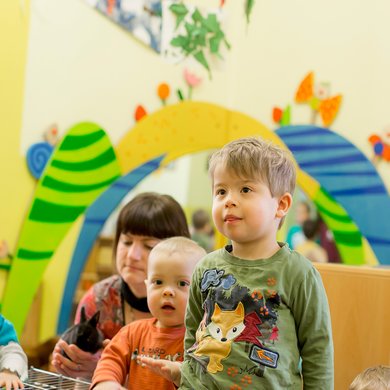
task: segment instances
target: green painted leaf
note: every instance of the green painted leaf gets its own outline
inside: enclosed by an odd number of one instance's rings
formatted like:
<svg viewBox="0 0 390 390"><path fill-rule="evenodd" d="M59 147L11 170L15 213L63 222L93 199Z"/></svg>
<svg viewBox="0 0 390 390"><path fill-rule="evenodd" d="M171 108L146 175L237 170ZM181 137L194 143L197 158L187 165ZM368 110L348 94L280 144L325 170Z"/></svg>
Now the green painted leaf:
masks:
<svg viewBox="0 0 390 390"><path fill-rule="evenodd" d="M182 3L177 3L179 4L172 4L169 8L171 11L172 12L177 16L181 15L185 15L189 12L186 6Z"/></svg>
<svg viewBox="0 0 390 390"><path fill-rule="evenodd" d="M282 126L286 126L291 124L291 108L289 104L283 111L283 112L280 124Z"/></svg>
<svg viewBox="0 0 390 390"><path fill-rule="evenodd" d="M206 59L202 50L200 50L194 54L194 58L208 70L210 70L208 63Z"/></svg>
<svg viewBox="0 0 390 390"><path fill-rule="evenodd" d="M215 36L211 38L210 38L209 42L210 48L211 53L216 54L214 53L218 53L220 44L222 38L219 36Z"/></svg>
<svg viewBox="0 0 390 390"><path fill-rule="evenodd" d="M194 22L197 22L202 23L202 22L204 19L200 12L198 8L195 8L195 10L192 15L192 18Z"/></svg>
<svg viewBox="0 0 390 390"><path fill-rule="evenodd" d="M246 0L245 7L245 13L247 21L248 24L250 20L250 16L254 5L254 0Z"/></svg>
<svg viewBox="0 0 390 390"><path fill-rule="evenodd" d="M188 13L189 12L185 5L183 4L173 4L168 8L175 14L176 18L176 24L175 29L177 29Z"/></svg>
<svg viewBox="0 0 390 390"><path fill-rule="evenodd" d="M219 31L221 31L220 26L220 25L217 19L216 14L208 14L207 18L205 19L203 19L203 23L202 24L206 27L209 32L213 32L216 33Z"/></svg>
<svg viewBox="0 0 390 390"><path fill-rule="evenodd" d="M170 43L172 46L179 47L183 48L187 46L189 42L189 40L187 37L180 35L173 38Z"/></svg>

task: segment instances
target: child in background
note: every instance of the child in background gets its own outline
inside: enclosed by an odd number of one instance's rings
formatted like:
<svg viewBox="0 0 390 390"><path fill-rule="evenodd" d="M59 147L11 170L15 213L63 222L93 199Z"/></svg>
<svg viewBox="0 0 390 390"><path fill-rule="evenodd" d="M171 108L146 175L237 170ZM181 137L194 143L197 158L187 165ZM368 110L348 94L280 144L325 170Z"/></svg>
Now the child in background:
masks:
<svg viewBox="0 0 390 390"><path fill-rule="evenodd" d="M350 385L349 390L390 390L390 367L388 366L379 365L372 367L366 369L357 376Z"/></svg>
<svg viewBox="0 0 390 390"><path fill-rule="evenodd" d="M291 249L295 249L298 245L303 243L306 240L303 231L303 223L310 218L310 214L311 212L309 203L305 201L300 201L296 207L296 217L295 215L296 224L290 227L288 231L286 239L286 243L288 244Z"/></svg>
<svg viewBox="0 0 390 390"><path fill-rule="evenodd" d="M192 215L192 224L193 230L191 236L192 239L208 252L210 252L214 249L213 230L211 223L209 214L203 209L197 209Z"/></svg>
<svg viewBox="0 0 390 390"><path fill-rule="evenodd" d="M287 152L259 138L244 138L229 143L211 157L209 171L212 179L213 193L213 218L218 231L231 240L232 244L209 254L197 265L192 278L186 316L185 357L182 366L161 360L152 363L149 359L142 359L153 371L176 380L181 375L180 389L212 390L221 389L260 389L333 390L334 377L333 360L333 348L329 308L324 288L319 274L312 263L286 245L276 241L276 234L291 206L296 176L294 164ZM302 360L302 375L299 367L300 356Z"/></svg>
<svg viewBox="0 0 390 390"><path fill-rule="evenodd" d="M318 234L318 222L313 220L307 220L302 224L302 229L306 240L300 244L296 246L295 250L300 253L311 261L323 263L328 262L328 255L325 249L320 246L316 241Z"/></svg>
<svg viewBox="0 0 390 390"><path fill-rule="evenodd" d="M127 389L160 390L174 389L173 383L149 370L143 368L138 358L142 356L148 356L157 359L166 359L173 362L182 361L184 352L183 343L185 330L184 325L184 318L191 276L195 265L206 253L198 244L185 237L174 237L162 241L153 248L149 256L146 285L148 306L154 318L136 321L122 328L105 349L95 371L92 382L91 389L114 390L123 389L128 375Z"/></svg>
<svg viewBox="0 0 390 390"><path fill-rule="evenodd" d="M18 341L13 325L0 314L0 387L4 386L6 390L13 389L23 389L24 386L21 380L27 379L27 358Z"/></svg>

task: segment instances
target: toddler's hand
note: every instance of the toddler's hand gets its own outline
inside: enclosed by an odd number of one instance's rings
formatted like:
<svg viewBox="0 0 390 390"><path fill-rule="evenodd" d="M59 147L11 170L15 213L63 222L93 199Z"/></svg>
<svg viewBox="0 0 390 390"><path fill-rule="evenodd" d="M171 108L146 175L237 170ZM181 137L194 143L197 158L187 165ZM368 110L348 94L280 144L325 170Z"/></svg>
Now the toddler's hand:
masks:
<svg viewBox="0 0 390 390"><path fill-rule="evenodd" d="M7 370L4 370L0 372L0 387L5 387L6 390L17 389L23 389L24 385L16 374L12 372Z"/></svg>
<svg viewBox="0 0 390 390"><path fill-rule="evenodd" d="M145 357L139 357L138 360L143 364L141 365L150 369L157 374L174 383L177 387L180 385L181 375L181 362L173 362L168 360L162 359L156 359Z"/></svg>

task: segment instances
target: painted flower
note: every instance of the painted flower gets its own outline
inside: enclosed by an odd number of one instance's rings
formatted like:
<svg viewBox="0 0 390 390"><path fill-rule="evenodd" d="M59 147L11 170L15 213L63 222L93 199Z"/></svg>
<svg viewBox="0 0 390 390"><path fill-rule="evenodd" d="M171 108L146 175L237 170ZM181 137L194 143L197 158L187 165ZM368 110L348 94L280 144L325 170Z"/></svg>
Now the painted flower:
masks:
<svg viewBox="0 0 390 390"><path fill-rule="evenodd" d="M201 83L202 79L193 73L191 72L186 68L184 70L184 78L189 87L193 88L194 87L195 87Z"/></svg>

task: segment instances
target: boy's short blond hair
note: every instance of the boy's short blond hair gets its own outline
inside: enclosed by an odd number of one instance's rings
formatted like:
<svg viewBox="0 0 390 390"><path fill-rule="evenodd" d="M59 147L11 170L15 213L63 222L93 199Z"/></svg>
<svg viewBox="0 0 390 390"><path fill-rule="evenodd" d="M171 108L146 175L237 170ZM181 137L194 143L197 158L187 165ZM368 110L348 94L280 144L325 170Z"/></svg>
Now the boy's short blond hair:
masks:
<svg viewBox="0 0 390 390"><path fill-rule="evenodd" d="M390 367L388 366L379 365L377 366L369 367L362 372L354 379L349 388L349 390L390 390Z"/></svg>
<svg viewBox="0 0 390 390"><path fill-rule="evenodd" d="M194 261L196 262L205 256L207 253L204 248L200 246L194 241L186 237L177 236L165 239L159 242L151 251L149 256L158 254L156 253L163 252L169 256L175 253L182 253L188 256L183 256L185 261Z"/></svg>
<svg viewBox="0 0 390 390"><path fill-rule="evenodd" d="M234 171L238 176L243 177L259 179L267 185L273 197L280 196L287 192L292 195L295 189L296 179L296 171L294 162L290 152L279 147L274 144L259 137L248 137L235 140L227 144L222 148L214 153L209 160L209 173L212 179L217 166L221 165Z"/></svg>

